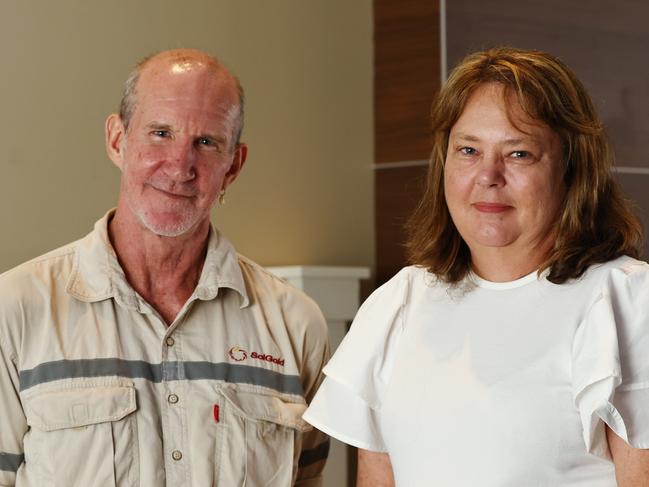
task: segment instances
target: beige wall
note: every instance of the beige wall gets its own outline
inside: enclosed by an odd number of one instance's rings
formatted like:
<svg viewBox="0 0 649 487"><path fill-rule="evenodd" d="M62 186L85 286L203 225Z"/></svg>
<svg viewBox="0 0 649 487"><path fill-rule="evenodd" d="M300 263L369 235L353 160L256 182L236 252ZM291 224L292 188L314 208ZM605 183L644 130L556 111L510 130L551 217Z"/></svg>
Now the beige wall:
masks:
<svg viewBox="0 0 649 487"><path fill-rule="evenodd" d="M248 95L245 139L250 147L248 162L240 178L228 195L226 207L214 210L214 221L243 253L265 265L304 264L372 265L374 260L372 173L372 17L371 0L217 0L84 2L80 0L7 0L2 3L0 18L0 224L0 271L87 233L94 221L116 202L119 174L107 159L103 147L103 123L106 115L117 107L123 80L137 59L155 50L184 46L201 48L218 55L240 78Z"/></svg>

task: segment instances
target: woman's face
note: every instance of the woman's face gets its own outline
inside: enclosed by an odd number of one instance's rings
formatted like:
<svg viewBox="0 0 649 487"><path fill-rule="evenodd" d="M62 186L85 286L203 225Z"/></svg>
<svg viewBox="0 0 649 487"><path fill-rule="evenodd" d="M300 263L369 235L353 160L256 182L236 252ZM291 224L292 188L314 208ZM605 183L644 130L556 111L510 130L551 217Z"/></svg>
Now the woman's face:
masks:
<svg viewBox="0 0 649 487"><path fill-rule="evenodd" d="M552 130L527 116L519 104L515 95L503 97L503 87L495 82L480 86L470 97L460 117L450 131L444 177L446 201L453 221L471 251L472 261L493 254L495 250L514 258L529 258L542 262L554 243L556 225L565 194L563 153L559 136ZM509 106L510 116L516 127L509 120L505 104Z"/></svg>

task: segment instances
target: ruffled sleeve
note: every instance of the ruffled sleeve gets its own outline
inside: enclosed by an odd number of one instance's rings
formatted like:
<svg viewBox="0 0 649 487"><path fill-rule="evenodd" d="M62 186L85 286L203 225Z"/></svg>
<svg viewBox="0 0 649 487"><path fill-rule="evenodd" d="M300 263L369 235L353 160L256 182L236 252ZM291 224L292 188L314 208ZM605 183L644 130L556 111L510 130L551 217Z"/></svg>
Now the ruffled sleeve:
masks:
<svg viewBox="0 0 649 487"><path fill-rule="evenodd" d="M649 449L649 266L633 260L621 268L610 271L603 283L601 289L576 333L573 346L573 395L582 421L584 442L589 452L604 458L610 458L605 432L605 425L634 448Z"/></svg>
<svg viewBox="0 0 649 487"><path fill-rule="evenodd" d="M383 396L391 375L395 352L403 329L403 309L407 305L412 268L405 268L371 295L360 308L347 335L324 370L326 378L304 416L305 420L334 437L351 445L374 451L385 451L378 424L378 416Z"/></svg>

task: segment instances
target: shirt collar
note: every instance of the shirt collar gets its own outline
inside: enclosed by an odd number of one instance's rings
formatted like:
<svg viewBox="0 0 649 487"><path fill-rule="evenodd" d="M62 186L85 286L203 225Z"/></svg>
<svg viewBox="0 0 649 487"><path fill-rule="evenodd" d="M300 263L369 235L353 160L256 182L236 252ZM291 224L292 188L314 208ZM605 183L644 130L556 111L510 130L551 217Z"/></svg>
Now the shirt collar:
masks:
<svg viewBox="0 0 649 487"><path fill-rule="evenodd" d="M92 232L78 242L73 270L66 287L68 293L81 301L94 302L114 298L126 306L144 312L144 303L128 282L108 236L108 224L114 213L114 208L97 221ZM208 240L206 257L200 277L191 299L211 300L217 296L220 288L229 288L235 290L240 296L240 307L248 306L249 300L237 253L230 242L211 225Z"/></svg>

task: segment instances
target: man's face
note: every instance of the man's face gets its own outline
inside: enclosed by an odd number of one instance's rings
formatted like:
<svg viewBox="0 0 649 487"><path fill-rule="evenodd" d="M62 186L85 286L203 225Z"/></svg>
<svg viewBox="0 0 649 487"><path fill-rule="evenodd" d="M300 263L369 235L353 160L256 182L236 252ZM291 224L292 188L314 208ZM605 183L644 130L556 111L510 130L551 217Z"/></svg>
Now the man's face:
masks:
<svg viewBox="0 0 649 487"><path fill-rule="evenodd" d="M245 147L236 146L233 138L238 116L238 100L235 85L226 72L217 72L199 63L167 63L144 67L137 85L137 102L127 132L118 116L112 115L107 122L107 140L109 156L122 172L118 211L128 211L145 228L158 235L174 237L189 233L210 219L210 211L218 196L237 176L245 159Z"/></svg>

